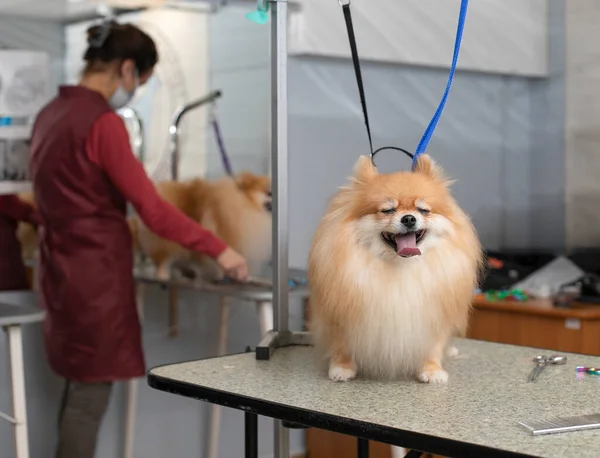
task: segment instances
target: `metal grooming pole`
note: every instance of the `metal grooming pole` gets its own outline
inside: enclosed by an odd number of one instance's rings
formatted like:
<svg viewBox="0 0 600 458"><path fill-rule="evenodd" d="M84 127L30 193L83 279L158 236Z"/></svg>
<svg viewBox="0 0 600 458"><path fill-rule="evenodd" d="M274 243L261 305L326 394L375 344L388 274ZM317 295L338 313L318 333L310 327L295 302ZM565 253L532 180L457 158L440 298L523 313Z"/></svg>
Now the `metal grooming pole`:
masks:
<svg viewBox="0 0 600 458"><path fill-rule="evenodd" d="M271 123L271 152L273 191L273 295L275 304L274 309L274 329L264 336L256 348L256 360L269 360L274 351L278 348L297 345L311 345L310 333L304 332L291 332L289 328L289 312L288 239L288 137L287 102L287 22L288 0L270 0L271 8Z"/></svg>
<svg viewBox="0 0 600 458"><path fill-rule="evenodd" d="M277 348L294 345L305 345L311 342L308 333L291 332L289 328L289 319L288 230L288 115L287 34L288 0L270 0L271 16L271 159L273 190L273 287L274 309L274 329L266 334L259 343L256 349L256 360L268 360ZM274 420L274 458L290 458L289 431L280 420Z"/></svg>
<svg viewBox="0 0 600 458"><path fill-rule="evenodd" d="M169 150L171 157L171 177L173 180L177 180L179 176L179 163L180 159L179 144L179 125L184 115L194 109L213 102L222 96L221 91L217 90L200 99L191 102L181 107L175 111L169 131L170 137Z"/></svg>

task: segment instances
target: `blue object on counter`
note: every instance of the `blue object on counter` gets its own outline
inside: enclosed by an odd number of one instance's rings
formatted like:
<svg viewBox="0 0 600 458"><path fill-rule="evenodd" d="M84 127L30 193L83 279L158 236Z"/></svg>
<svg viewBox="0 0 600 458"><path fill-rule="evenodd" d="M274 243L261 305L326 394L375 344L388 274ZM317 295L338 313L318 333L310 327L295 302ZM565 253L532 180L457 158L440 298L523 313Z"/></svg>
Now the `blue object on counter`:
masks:
<svg viewBox="0 0 600 458"><path fill-rule="evenodd" d="M11 126L12 124L12 118L10 117L0 117L0 126Z"/></svg>
<svg viewBox="0 0 600 458"><path fill-rule="evenodd" d="M301 286L306 286L307 284L307 280L305 279L292 278L294 279L289 279L289 285L291 288L295 288Z"/></svg>

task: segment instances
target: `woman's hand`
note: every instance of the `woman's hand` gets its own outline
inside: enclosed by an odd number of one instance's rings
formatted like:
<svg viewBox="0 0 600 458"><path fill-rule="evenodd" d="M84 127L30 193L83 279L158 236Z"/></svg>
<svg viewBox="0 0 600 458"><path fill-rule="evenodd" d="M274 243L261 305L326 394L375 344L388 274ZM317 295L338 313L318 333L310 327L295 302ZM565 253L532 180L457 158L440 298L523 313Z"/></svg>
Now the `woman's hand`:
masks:
<svg viewBox="0 0 600 458"><path fill-rule="evenodd" d="M219 266L223 269L226 276L234 280L245 282L248 276L248 267L245 259L233 249L228 247L220 254L216 260Z"/></svg>

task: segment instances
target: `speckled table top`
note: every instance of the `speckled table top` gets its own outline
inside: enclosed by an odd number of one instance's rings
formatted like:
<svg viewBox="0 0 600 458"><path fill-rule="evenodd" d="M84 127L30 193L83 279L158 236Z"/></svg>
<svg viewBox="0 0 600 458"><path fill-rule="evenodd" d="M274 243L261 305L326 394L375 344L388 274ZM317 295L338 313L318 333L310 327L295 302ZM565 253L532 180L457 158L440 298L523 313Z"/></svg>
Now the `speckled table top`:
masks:
<svg viewBox="0 0 600 458"><path fill-rule="evenodd" d="M242 354L152 368L148 374L149 384L158 389L291 421L382 441L457 458L461 456L515 456L600 458L600 430L566 433L534 437L517 425L520 420L600 413L600 376L576 375L575 365L600 366L600 357L561 353L569 357L566 366L548 366L534 384L526 381L533 366L531 359L535 355L557 353L530 348L460 339L455 342L461 353L444 364L451 377L447 385L426 385L410 380L382 382L358 379L344 384L332 383L315 363L315 356L311 347L293 347L277 350L270 361L256 361L253 353Z"/></svg>

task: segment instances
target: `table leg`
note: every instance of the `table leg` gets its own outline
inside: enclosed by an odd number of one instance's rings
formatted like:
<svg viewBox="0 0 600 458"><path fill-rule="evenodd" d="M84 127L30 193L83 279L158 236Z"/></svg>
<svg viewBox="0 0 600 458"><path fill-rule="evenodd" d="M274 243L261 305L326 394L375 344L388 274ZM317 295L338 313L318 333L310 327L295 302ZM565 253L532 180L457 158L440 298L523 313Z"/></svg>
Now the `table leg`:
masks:
<svg viewBox="0 0 600 458"><path fill-rule="evenodd" d="M245 412L245 458L258 458L258 422L257 415L249 412Z"/></svg>
<svg viewBox="0 0 600 458"><path fill-rule="evenodd" d="M27 421L25 386L23 358L22 335L20 326L8 326L6 330L8 337L8 344L10 364L13 408L15 449L16 453L16 458L29 458L29 451Z"/></svg>
<svg viewBox="0 0 600 458"><path fill-rule="evenodd" d="M123 458L132 458L133 456L135 432L135 428L138 398L138 385L139 381L137 379L133 379L126 382L126 407L125 418L124 441ZM138 283L136 286L136 302L140 324L143 322L144 312L144 295L145 289L143 283Z"/></svg>
<svg viewBox="0 0 600 458"><path fill-rule="evenodd" d="M179 288L175 286L171 286L168 291L169 293L169 337L176 337L178 334L178 326L179 322L178 318L179 314L178 312L179 298Z"/></svg>
<svg viewBox="0 0 600 458"><path fill-rule="evenodd" d="M125 458L133 458L134 439L138 392L138 379L133 379L126 382L126 403L124 447L123 456Z"/></svg>
<svg viewBox="0 0 600 458"><path fill-rule="evenodd" d="M390 446L391 452L391 458L405 458L407 451L403 448L395 446Z"/></svg>
<svg viewBox="0 0 600 458"><path fill-rule="evenodd" d="M220 433L221 413L221 407L215 404L211 404L207 458L218 458ZM219 331L217 353L218 356L223 356L226 352L227 346L229 319L229 301L227 297L221 297L220 302L220 312Z"/></svg>
<svg viewBox="0 0 600 458"><path fill-rule="evenodd" d="M357 457L360 458L369 458L369 440L364 439L360 438L357 438Z"/></svg>
<svg viewBox="0 0 600 458"><path fill-rule="evenodd" d="M283 424L282 420L274 420L274 445L275 451L274 458L289 458L290 456L289 431Z"/></svg>

